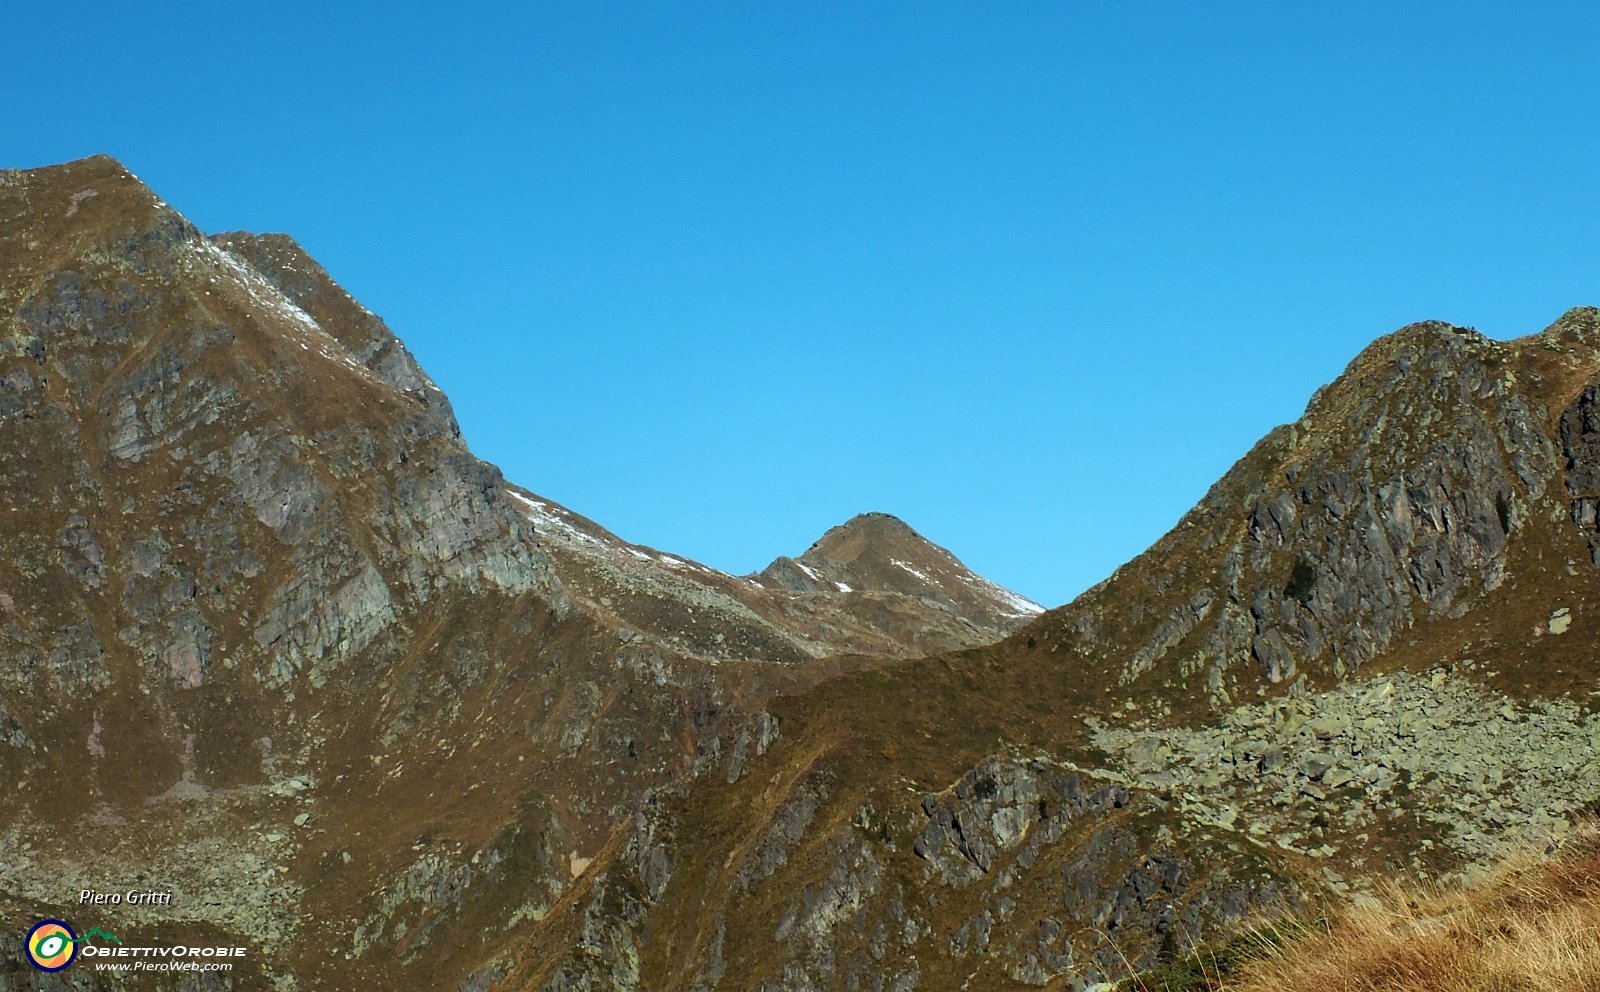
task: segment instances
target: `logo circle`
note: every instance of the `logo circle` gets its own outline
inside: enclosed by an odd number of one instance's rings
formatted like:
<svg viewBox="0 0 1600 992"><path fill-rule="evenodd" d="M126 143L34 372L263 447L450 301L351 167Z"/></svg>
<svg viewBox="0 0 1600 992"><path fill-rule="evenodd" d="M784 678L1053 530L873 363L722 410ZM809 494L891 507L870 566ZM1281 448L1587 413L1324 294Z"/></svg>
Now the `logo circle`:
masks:
<svg viewBox="0 0 1600 992"><path fill-rule="evenodd" d="M77 936L68 924L59 920L45 920L35 925L29 932L25 944L26 954L30 962L40 970L48 972L60 971L70 965L77 955L78 947Z"/></svg>

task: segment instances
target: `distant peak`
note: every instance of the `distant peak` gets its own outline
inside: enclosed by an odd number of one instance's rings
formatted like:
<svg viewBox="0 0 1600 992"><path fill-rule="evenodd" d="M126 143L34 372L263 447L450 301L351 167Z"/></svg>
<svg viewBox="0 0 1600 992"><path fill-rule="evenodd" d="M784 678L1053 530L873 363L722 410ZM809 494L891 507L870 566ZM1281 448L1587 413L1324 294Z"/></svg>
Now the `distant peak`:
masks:
<svg viewBox="0 0 1600 992"><path fill-rule="evenodd" d="M953 553L924 537L900 518L884 512L862 513L829 530L799 558L780 557L759 574L763 580L794 592L857 593L904 596L935 604L982 625L1013 626L1015 618L1037 614L1041 608L970 571Z"/></svg>
<svg viewBox="0 0 1600 992"><path fill-rule="evenodd" d="M869 544L884 540L908 540L936 547L899 518L883 512L869 512L854 516L842 524L831 528L809 548L803 557L820 554L826 557L833 557L841 552L853 558Z"/></svg>

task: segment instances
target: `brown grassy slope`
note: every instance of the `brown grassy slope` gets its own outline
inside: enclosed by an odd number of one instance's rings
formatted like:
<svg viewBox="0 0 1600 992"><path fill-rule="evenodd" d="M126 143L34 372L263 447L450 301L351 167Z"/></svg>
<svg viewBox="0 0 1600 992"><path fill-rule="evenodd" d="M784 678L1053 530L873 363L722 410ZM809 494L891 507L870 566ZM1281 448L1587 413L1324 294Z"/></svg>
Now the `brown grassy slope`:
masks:
<svg viewBox="0 0 1600 992"><path fill-rule="evenodd" d="M1558 992L1600 988L1600 847L1591 829L1553 861L1544 861L1531 854L1511 859L1477 885L1425 886L1401 881L1390 886L1380 906L1349 910L1328 924L1303 930L1300 937L1283 942L1265 934L1257 941L1242 939L1245 964L1230 969L1204 954L1186 966L1183 980L1175 974L1145 976L1124 986L1132 992L1183 988L1209 992Z"/></svg>

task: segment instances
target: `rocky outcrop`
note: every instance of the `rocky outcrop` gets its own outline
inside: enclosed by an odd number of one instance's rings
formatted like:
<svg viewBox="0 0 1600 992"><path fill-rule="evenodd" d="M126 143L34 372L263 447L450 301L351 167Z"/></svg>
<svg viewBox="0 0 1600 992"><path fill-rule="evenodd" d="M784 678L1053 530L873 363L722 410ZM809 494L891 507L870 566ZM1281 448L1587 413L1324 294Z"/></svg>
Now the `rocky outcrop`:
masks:
<svg viewBox="0 0 1600 992"><path fill-rule="evenodd" d="M1587 536L1593 561L1600 565L1600 385L1590 383L1563 413L1559 424L1566 470L1565 486L1572 499L1572 518Z"/></svg>
<svg viewBox="0 0 1600 992"><path fill-rule="evenodd" d="M1248 655L1274 681L1292 677L1305 664L1351 672L1389 646L1413 622L1467 609L1473 596L1495 589L1505 574L1503 552L1513 520L1512 505L1527 505L1527 485L1503 456L1513 431L1522 439L1518 452L1534 459L1525 469L1540 488L1548 478L1552 440L1528 420L1492 342L1442 325L1420 325L1357 359L1345 379L1358 378L1360 390L1330 388L1314 399L1303 420L1264 441L1285 464L1284 486L1255 494L1247 510L1243 554L1255 589L1232 600L1253 622ZM1213 644L1237 652L1243 647L1226 617L1214 631ZM1225 495L1216 491L1201 506L1221 512ZM1221 672L1242 657L1207 659Z"/></svg>
<svg viewBox="0 0 1600 992"><path fill-rule="evenodd" d="M1393 648L1417 623L1460 618L1506 583L1517 533L1552 512L1554 493L1564 489L1572 504L1562 510L1591 535L1599 491L1589 493L1589 411L1581 394L1555 425L1537 367L1553 380L1593 375L1595 313L1579 309L1527 343L1492 341L1472 331L1437 323L1415 324L1370 346L1336 382L1318 391L1300 420L1271 432L1138 564L1142 587L1131 588L1121 573L1064 610L1055 646L1088 658L1115 659L1123 685L1170 678L1203 680L1214 707L1226 706L1257 671L1273 684L1303 673L1341 678Z"/></svg>

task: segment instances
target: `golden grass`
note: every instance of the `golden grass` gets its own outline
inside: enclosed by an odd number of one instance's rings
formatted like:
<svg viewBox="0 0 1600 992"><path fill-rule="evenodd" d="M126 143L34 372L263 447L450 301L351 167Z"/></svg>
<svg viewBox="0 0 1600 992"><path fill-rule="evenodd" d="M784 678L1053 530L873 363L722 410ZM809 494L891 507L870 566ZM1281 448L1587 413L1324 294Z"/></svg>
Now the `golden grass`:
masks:
<svg viewBox="0 0 1600 992"><path fill-rule="evenodd" d="M1276 947L1242 969L1222 986L1230 992L1487 992L1600 989L1600 844L1588 829L1555 859L1542 861L1526 855L1507 862L1493 876L1472 887L1395 885L1380 899L1383 908L1351 909L1320 932Z"/></svg>
<svg viewBox="0 0 1600 992"><path fill-rule="evenodd" d="M1553 859L1527 855L1511 859L1473 886L1395 883L1380 897L1381 908L1351 908L1330 921L1266 928L1232 943L1229 964L1205 953L1168 972L1139 977L1122 987L1143 992L1188 989L1216 992L1547 992L1600 989L1600 832L1591 826L1577 833Z"/></svg>

